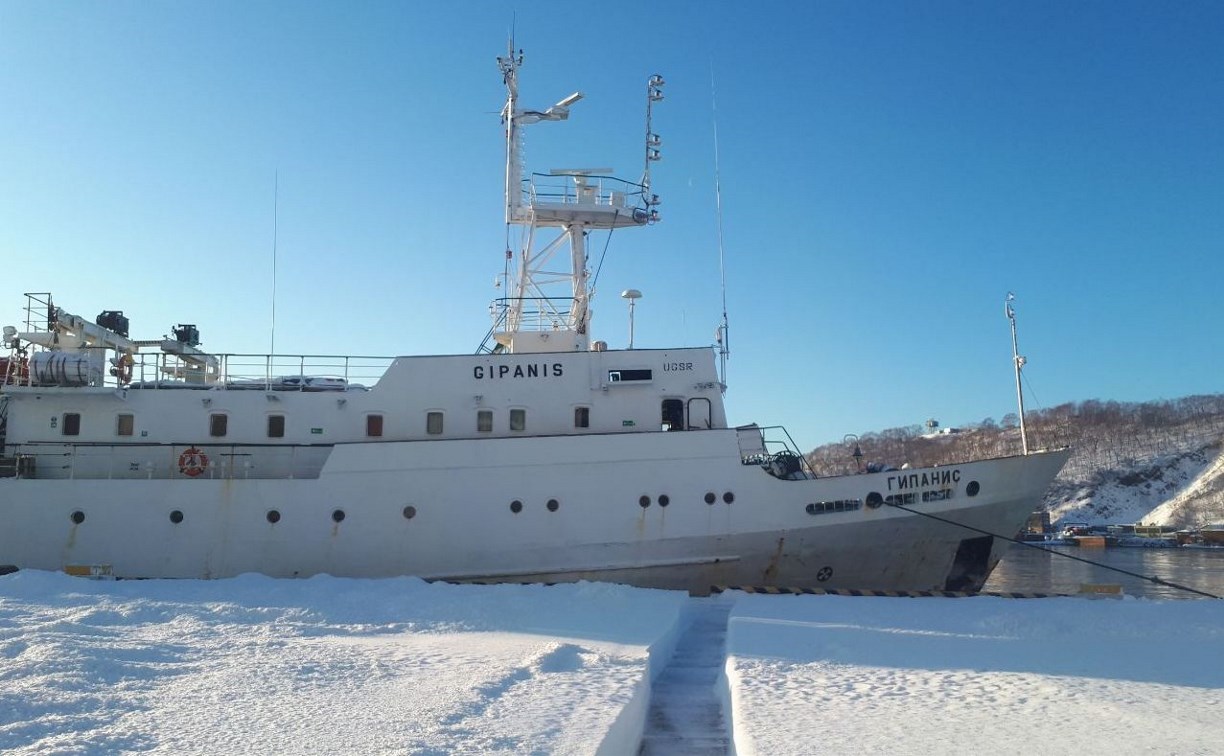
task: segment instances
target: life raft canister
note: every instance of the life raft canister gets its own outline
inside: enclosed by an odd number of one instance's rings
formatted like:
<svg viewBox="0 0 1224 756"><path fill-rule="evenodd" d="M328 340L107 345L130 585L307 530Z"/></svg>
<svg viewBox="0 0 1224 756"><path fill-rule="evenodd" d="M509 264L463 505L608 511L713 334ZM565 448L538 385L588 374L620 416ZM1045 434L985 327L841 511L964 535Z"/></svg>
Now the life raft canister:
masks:
<svg viewBox="0 0 1224 756"><path fill-rule="evenodd" d="M206 469L208 465L208 457L201 450L193 446L185 450L178 458L178 465L181 473L190 477L196 477L202 474Z"/></svg>

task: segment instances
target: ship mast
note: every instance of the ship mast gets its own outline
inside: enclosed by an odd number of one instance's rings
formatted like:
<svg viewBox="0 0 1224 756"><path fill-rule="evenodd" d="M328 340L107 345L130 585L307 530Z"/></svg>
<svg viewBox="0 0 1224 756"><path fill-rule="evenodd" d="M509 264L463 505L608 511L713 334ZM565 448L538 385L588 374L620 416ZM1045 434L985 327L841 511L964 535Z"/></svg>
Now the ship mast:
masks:
<svg viewBox="0 0 1224 756"><path fill-rule="evenodd" d="M1025 414L1021 375L1022 369L1026 363L1026 358L1019 354L1018 347L1015 313L1011 303L1015 298L1013 293L1008 292L1005 302L1005 314L1010 322L1013 350L1013 358L1018 406L1020 432L1022 444L1022 451L1025 456L1029 454L1028 442L1025 421Z"/></svg>
<svg viewBox="0 0 1224 756"><path fill-rule="evenodd" d="M524 127L541 122L568 120L570 107L584 97L577 91L543 111L523 108L519 101L517 73L523 62L522 50L516 52L511 39L506 56L496 58L508 93L501 115L506 137L505 220L507 226L506 265L500 282L507 296L495 301L491 309L495 324L490 334L497 345L492 351L527 352L585 351L590 349L591 289L587 261L586 237L590 231L645 225L658 221L658 196L649 193L649 162L658 159L658 136L649 129L650 104L661 99L662 78L656 75L648 83L647 171L640 184L611 177L612 168L551 169L548 173L524 176L523 157ZM522 243L517 255L511 248L511 229L515 226L522 228Z"/></svg>

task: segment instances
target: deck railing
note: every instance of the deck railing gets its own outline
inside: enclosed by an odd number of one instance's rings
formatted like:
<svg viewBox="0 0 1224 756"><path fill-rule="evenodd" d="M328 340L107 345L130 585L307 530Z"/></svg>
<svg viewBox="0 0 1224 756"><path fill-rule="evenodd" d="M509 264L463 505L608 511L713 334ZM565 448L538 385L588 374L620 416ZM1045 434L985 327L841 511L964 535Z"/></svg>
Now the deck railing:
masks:
<svg viewBox="0 0 1224 756"><path fill-rule="evenodd" d="M528 205L545 204L589 204L628 208L635 206L645 207L645 186L614 177L593 175L581 176L582 181L576 181L573 175L532 173L530 178L523 181L522 189L524 199Z"/></svg>
<svg viewBox="0 0 1224 756"><path fill-rule="evenodd" d="M147 389L170 388L198 388L320 391L370 388L375 385L396 358L380 356L231 354L207 355L182 355L166 352L139 352L133 355L130 365L116 365L110 350L98 349L96 357L86 350L76 353L93 363L89 373L95 377L89 385L119 388L126 386ZM0 386L78 386L82 383L55 383L39 380L22 356L0 359Z"/></svg>

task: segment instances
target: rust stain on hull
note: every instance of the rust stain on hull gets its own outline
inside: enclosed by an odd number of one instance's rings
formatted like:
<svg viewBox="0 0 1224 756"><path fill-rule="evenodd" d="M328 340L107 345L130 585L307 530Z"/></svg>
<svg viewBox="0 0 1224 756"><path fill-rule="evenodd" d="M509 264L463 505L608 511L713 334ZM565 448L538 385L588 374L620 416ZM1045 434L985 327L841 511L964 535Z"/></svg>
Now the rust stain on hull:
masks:
<svg viewBox="0 0 1224 756"><path fill-rule="evenodd" d="M763 574L764 585L769 585L776 581L783 553L785 538L778 538L777 546Z"/></svg>

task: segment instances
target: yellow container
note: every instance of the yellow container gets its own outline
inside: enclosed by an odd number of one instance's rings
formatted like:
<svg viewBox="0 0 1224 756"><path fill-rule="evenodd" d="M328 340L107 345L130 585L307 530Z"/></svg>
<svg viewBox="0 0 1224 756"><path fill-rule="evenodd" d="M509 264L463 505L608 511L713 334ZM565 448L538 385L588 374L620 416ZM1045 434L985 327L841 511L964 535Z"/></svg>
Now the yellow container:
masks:
<svg viewBox="0 0 1224 756"><path fill-rule="evenodd" d="M1115 596L1120 597L1123 593L1122 586L1118 584L1094 584L1086 583L1080 585L1080 593L1096 596Z"/></svg>

